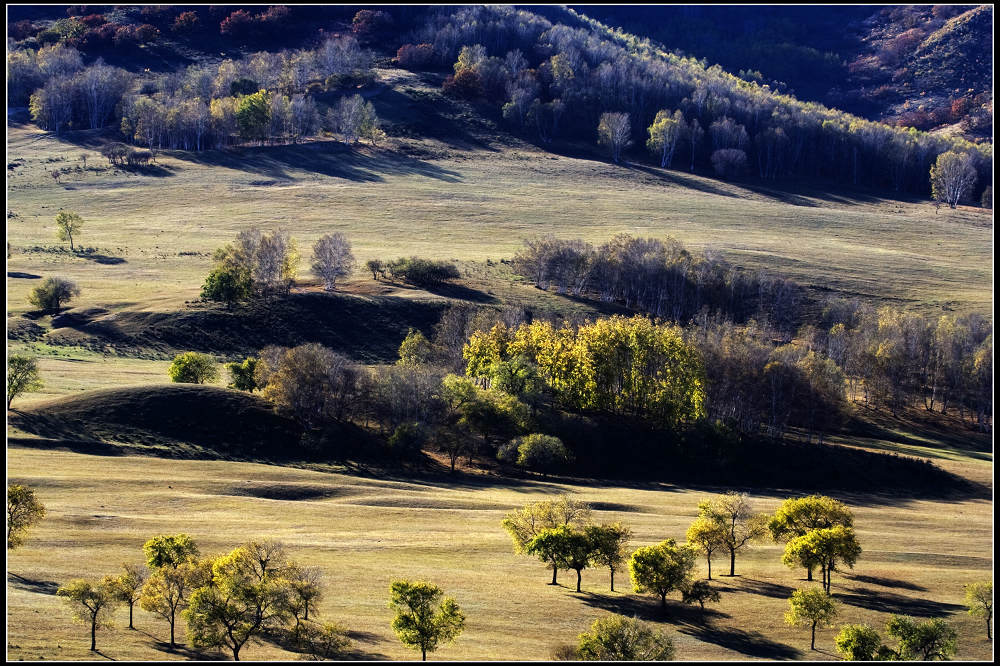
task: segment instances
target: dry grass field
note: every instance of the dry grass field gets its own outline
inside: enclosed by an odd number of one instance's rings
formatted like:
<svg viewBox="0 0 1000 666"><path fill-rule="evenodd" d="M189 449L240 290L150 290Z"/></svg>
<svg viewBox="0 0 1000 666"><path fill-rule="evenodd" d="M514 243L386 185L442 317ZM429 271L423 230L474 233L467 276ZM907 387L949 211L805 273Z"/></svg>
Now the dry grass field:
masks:
<svg viewBox="0 0 1000 666"><path fill-rule="evenodd" d="M989 311L992 303L992 215L978 208L939 209L924 201L900 201L857 193L787 192L637 165L623 166L464 136L456 140L391 139L385 147L348 149L334 141L196 154L163 151L152 168L136 173L109 169L97 150L105 137L81 131L61 140L27 125L7 125L7 329L42 332L8 342L8 350L37 354L45 388L14 403L17 409L93 389L167 384L165 347L126 352L104 348L72 326L53 327L51 316L32 319L26 295L44 276L74 279L83 290L72 311L113 321L179 320L205 306L194 305L216 249L250 226L287 228L298 243L306 284L311 244L322 234L341 231L351 240L360 267L337 296L354 336L384 337L381 347L366 346L366 358L384 359L411 326L453 297L593 314L604 309L513 283L504 264L526 237L550 233L600 244L615 234L675 237L696 252L711 246L739 266L784 274L809 287L928 313ZM619 592L609 593L607 572L586 570L581 594L570 588L571 571L553 588L544 564L515 554L499 522L507 510L564 492L594 504L598 521L621 520L633 526L633 547L683 536L700 499L728 488L502 478L478 471L404 478L360 469L90 454L30 444L30 437L8 426L7 479L32 485L49 512L23 547L8 554L7 657L16 660L92 660L86 628L75 624L55 589L73 577L113 574L122 562L140 562L142 543L155 534L188 532L207 554L227 552L249 537L272 537L285 543L292 559L322 568L327 588L318 615L348 626L354 639L354 658L414 659L389 629L388 586L395 577L421 578L439 584L469 616L465 633L432 658L548 660L557 645L572 641L605 611L636 615L665 627L681 660L835 659L832 628L817 632L818 653L809 651L809 629L785 627L782 615L803 574L780 565L781 545L764 543L738 559L736 578L717 577L723 600L703 612L681 604L676 593L664 615L654 599L630 593L626 573L616 576ZM879 494L837 495L854 509L863 553L855 569L837 573L832 588L841 605L838 623L867 622L881 630L890 613L945 618L959 630L959 659L989 660L993 651L980 622L964 613L962 584L992 577L992 502L978 498L925 499ZM992 488L992 453L906 432L897 440L845 435L838 443L929 458L953 473ZM463 286L443 295L374 282L360 268L366 259L412 255L460 261ZM167 623L139 610L134 633L122 627L127 611L118 611L118 627L98 633L99 658L118 660L217 658L215 654L166 649ZM60 209L76 211L85 221L76 243L90 251L71 255L55 237L54 217ZM244 649L244 659L298 659L267 642ZM408 73L394 71L385 96L421 87ZM788 492L752 491L758 510L773 510ZM407 106L374 98L379 113ZM396 329L375 331L394 317ZM57 184L48 174L64 170Z"/></svg>
<svg viewBox="0 0 1000 666"><path fill-rule="evenodd" d="M712 568L723 599L702 612L671 595L667 614L660 613L656 599L630 593L626 574L615 577L619 591L611 594L606 570L585 570L582 594L573 591L574 573L562 572L559 587L547 586L549 574L541 562L512 554L510 540L499 524L504 513L527 502L566 493L594 504L597 521L620 520L633 526L633 547L682 537L700 499L726 489L507 479L476 475L388 478L378 475L244 463L97 456L16 446L8 449L8 478L34 486L49 515L31 532L28 543L8 556L8 659L90 659L87 629L71 623L68 608L53 594L57 586L76 576L96 577L112 572L123 562L141 562L141 544L154 534L184 532L192 534L205 554L227 551L248 537L270 537L284 541L292 558L322 568L327 589L318 616L343 623L353 632L356 658L414 658L393 635L387 606L389 581L400 576L434 581L456 599L468 616L467 629L456 643L442 647L433 659L547 659L555 645L571 641L605 611L633 614L661 625L674 640L679 660L834 659L833 628L818 631L816 652L810 652L808 628L787 628L781 619L791 591L804 584L802 573L780 565L781 545L763 544L737 559L737 577L717 576L726 569L720 557ZM931 501L872 494L838 496L853 508L863 553L854 569L834 574L833 592L840 604L839 622L867 622L881 629L890 612L947 619L960 631L958 659L989 660L992 651L980 622L964 613L962 584L992 577L992 504L984 500ZM100 656L113 660L187 658L195 655L187 645L173 653L165 647L167 624L159 617L137 610L136 631L127 631L127 610L118 611L118 627L98 633ZM969 459L941 462L943 467L989 483L992 461ZM298 658L268 643L245 649L244 659ZM773 510L785 495L779 491L750 493L758 510ZM698 575L705 575L705 562L699 561Z"/></svg>

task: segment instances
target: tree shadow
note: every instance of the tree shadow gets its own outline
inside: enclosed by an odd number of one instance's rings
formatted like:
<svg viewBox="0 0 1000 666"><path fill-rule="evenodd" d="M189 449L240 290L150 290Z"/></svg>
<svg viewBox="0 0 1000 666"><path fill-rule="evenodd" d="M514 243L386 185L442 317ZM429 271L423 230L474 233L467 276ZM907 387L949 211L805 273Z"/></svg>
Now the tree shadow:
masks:
<svg viewBox="0 0 1000 666"><path fill-rule="evenodd" d="M851 592L838 592L836 596L838 600L848 605L884 613L899 614L917 617L939 617L965 609L962 605L923 599L916 599L885 591L872 591L862 587L854 587Z"/></svg>
<svg viewBox="0 0 1000 666"><path fill-rule="evenodd" d="M685 626L700 626L708 624L717 619L732 617L726 613L707 607L703 610L696 604L684 604L669 598L665 609L660 603L659 598L630 596L613 596L585 591L576 594L574 579L573 594L587 605L601 610L649 621L667 623Z"/></svg>
<svg viewBox="0 0 1000 666"><path fill-rule="evenodd" d="M82 252L77 254L78 257L100 264L109 265L117 265L127 263L126 259L120 257L96 253Z"/></svg>
<svg viewBox="0 0 1000 666"><path fill-rule="evenodd" d="M640 172L666 182L705 193L732 198L744 198L734 193L713 185L704 179L691 177L678 171L664 169L636 163L629 163L620 165L630 170Z"/></svg>
<svg viewBox="0 0 1000 666"><path fill-rule="evenodd" d="M749 632L744 630L730 627L723 628L712 626L687 626L678 629L679 632L707 643L711 643L734 651L750 657L774 660L787 660L796 659L803 654L799 649L777 642L756 631Z"/></svg>
<svg viewBox="0 0 1000 666"><path fill-rule="evenodd" d="M209 150L200 152L182 151L163 151L176 159L207 166L222 167L254 174L281 181L288 181L294 179L293 172L305 172L357 182L384 182L384 175L416 175L451 183L463 182L458 172L442 168L424 161L386 150L355 149L336 141L326 140L283 146L246 147L230 150Z"/></svg>
<svg viewBox="0 0 1000 666"><path fill-rule="evenodd" d="M716 588L721 592L744 592L772 598L787 599L794 592L794 588L786 585L746 578L742 578L737 575L739 586L733 587L728 586ZM733 580L735 579L724 575L723 579Z"/></svg>
<svg viewBox="0 0 1000 666"><path fill-rule="evenodd" d="M898 588L916 591L927 591L927 588L908 581L884 577L854 574L845 574L845 577L851 580L885 587Z"/></svg>
<svg viewBox="0 0 1000 666"><path fill-rule="evenodd" d="M92 652L108 660L112 661L116 661L116 659L110 656L105 654L99 649L96 649Z"/></svg>
<svg viewBox="0 0 1000 666"><path fill-rule="evenodd" d="M40 279L42 276L29 273L20 272L14 271L7 271L7 278L26 279Z"/></svg>
<svg viewBox="0 0 1000 666"><path fill-rule="evenodd" d="M24 577L12 572L8 572L8 584L15 588L29 592L41 594L55 595L60 585L56 581L37 580Z"/></svg>
<svg viewBox="0 0 1000 666"><path fill-rule="evenodd" d="M480 290L463 285L449 282L444 282L436 284L422 285L418 285L402 284L393 282L392 284L405 289L421 290L435 295L458 300L462 300L480 304L489 304L497 302L497 298Z"/></svg>

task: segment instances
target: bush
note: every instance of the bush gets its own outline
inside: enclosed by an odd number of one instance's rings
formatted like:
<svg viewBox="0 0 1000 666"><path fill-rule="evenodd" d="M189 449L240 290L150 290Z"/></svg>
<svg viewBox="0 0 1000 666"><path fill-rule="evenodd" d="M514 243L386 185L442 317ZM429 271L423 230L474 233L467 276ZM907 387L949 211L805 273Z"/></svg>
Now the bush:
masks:
<svg viewBox="0 0 1000 666"><path fill-rule="evenodd" d="M75 282L61 278L53 277L47 279L39 286L32 290L28 297L29 303L42 310L58 310L62 305L81 293Z"/></svg>
<svg viewBox="0 0 1000 666"><path fill-rule="evenodd" d="M716 174L723 178L731 178L739 175L745 170L747 162L747 157L745 151L738 149L720 149L712 153L711 158L711 162L715 170Z"/></svg>
<svg viewBox="0 0 1000 666"><path fill-rule="evenodd" d="M409 69L418 69L427 66L433 61L434 55L434 50L433 45L424 43L418 45L410 44L406 44L400 47L397 52L396 57L397 64L402 67Z"/></svg>
<svg viewBox="0 0 1000 666"><path fill-rule="evenodd" d="M474 99L482 94L482 83L481 78L477 72L471 69L463 69L452 76L448 76L444 82L442 88L444 93L450 95L465 99Z"/></svg>
<svg viewBox="0 0 1000 666"><path fill-rule="evenodd" d="M429 440L429 434L424 426L418 423L415 422L411 423L404 423L396 428L388 440L388 444L393 453L400 457L410 457L420 452L422 448Z"/></svg>
<svg viewBox="0 0 1000 666"><path fill-rule="evenodd" d="M536 433L515 439L517 453L516 464L525 468L543 472L555 470L572 462L573 458L561 440L555 437ZM506 450L505 455L509 457L513 454Z"/></svg>
<svg viewBox="0 0 1000 666"><path fill-rule="evenodd" d="M422 286L438 284L446 280L460 277L457 266L448 262L431 260L414 257L409 258L401 258L388 262L386 267L393 278L400 278L415 285Z"/></svg>
<svg viewBox="0 0 1000 666"><path fill-rule="evenodd" d="M592 661L662 661L673 660L674 648L672 641L659 630L654 629L652 625L637 619L618 615L611 615L595 620L590 631L580 634L577 651L579 660Z"/></svg>
<svg viewBox="0 0 1000 666"><path fill-rule="evenodd" d="M215 381L218 377L218 368L216 362L210 356L196 352L186 352L176 356L168 370L168 374L173 382L202 384L208 381Z"/></svg>

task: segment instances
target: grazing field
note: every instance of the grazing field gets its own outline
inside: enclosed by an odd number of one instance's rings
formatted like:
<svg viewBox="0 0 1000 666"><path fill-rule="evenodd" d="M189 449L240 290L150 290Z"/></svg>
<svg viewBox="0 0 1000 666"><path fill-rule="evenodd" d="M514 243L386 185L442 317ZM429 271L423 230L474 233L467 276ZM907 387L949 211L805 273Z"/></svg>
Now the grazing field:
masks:
<svg viewBox="0 0 1000 666"><path fill-rule="evenodd" d="M467 628L455 644L443 646L433 659L547 659L555 645L571 641L605 611L633 614L662 626L676 643L678 659L835 659L832 628L817 631L817 653L809 650L809 629L785 627L781 618L792 590L804 584L802 573L780 565L781 545L764 544L737 558L737 577L718 576L725 558L717 558L713 571L722 601L703 612L671 595L665 615L654 598L630 593L626 573L616 576L617 592L609 592L607 571L584 570L582 594L572 590L573 572L562 572L559 587L548 586L549 573L541 562L512 554L509 538L499 525L505 511L564 492L593 504L597 521L621 520L633 526L632 548L683 536L700 500L725 488L689 488L665 485L501 479L480 475L435 475L405 479L378 475L242 463L93 455L15 446L8 450L8 479L33 486L49 513L30 533L28 543L8 556L8 659L89 659L87 628L71 623L69 611L53 593L59 585L76 576L97 577L114 572L122 562L140 562L142 543L154 534L184 532L193 536L205 554L227 552L248 537L271 537L284 541L292 558L322 568L327 589L317 615L352 629L357 657L414 658L393 636L387 604L389 581L400 576L434 581L456 599L468 617ZM992 651L981 622L964 612L962 584L992 577L992 504L987 500L928 501L874 494L837 495L854 510L862 554L854 569L835 572L832 591L840 604L839 622L867 622L881 630L890 612L944 618L959 630L958 659L989 660ZM125 629L127 609L117 611L118 627L98 632L98 647L105 658L153 660L199 656L185 644L174 653L166 648L167 624L158 616L136 611L136 632ZM992 462L971 458L940 463L988 484ZM296 658L272 644L246 648L245 659ZM778 492L750 493L758 510L773 510L786 494ZM696 571L705 575L703 557Z"/></svg>

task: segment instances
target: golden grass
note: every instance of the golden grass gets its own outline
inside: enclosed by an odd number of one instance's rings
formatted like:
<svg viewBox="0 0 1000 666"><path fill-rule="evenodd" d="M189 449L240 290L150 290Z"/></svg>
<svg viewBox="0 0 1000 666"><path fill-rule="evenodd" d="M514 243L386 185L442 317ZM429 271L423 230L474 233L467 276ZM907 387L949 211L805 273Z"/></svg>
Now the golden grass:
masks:
<svg viewBox="0 0 1000 666"><path fill-rule="evenodd" d="M598 521L622 520L634 528L633 547L683 535L700 499L725 489L694 489L656 484L617 485L536 481L450 482L449 478L401 480L358 477L328 471L239 463L97 456L14 447L8 450L8 478L34 486L49 515L31 532L28 544L8 555L8 657L12 659L90 659L87 630L71 623L68 609L50 591L75 576L96 577L112 572L124 561L140 561L142 542L156 533L191 533L206 554L227 551L248 537L271 537L284 541L292 558L322 568L327 587L318 617L343 623L363 639L355 644L367 656L414 659L392 634L386 593L391 579L403 577L430 579L455 598L469 617L467 629L455 644L442 647L433 659L547 659L556 643L570 642L604 611L635 613L660 624L675 641L679 660L768 658L834 659L833 628L818 631L819 652L808 651L808 629L786 627L781 620L791 590L804 584L801 573L780 565L781 545L765 544L737 559L737 578L718 577L727 569L722 557L712 563L717 585L723 591L721 604L712 604L707 628L699 613L673 599L668 615L660 615L655 600L628 592L627 573L615 577L619 592L609 593L607 571L585 570L582 595L573 592L574 573L560 573L560 587L547 586L549 574L541 562L514 555L499 522L506 510L562 492L621 510L594 512ZM980 622L964 613L962 584L991 577L991 502L978 500L947 502L859 494L839 497L853 507L863 553L854 570L835 573L833 591L842 601L839 622L867 622L881 629L890 611L927 613L954 623L960 634L958 659L989 659L991 651ZM126 611L120 610L119 627L98 633L98 645L105 657L118 660L184 658L189 654L165 652L166 622L137 610L137 633L121 627ZM253 645L243 653L245 659L295 658L272 645ZM752 495L757 509L773 511L783 494ZM263 499L269 488L289 496L300 488L303 500Z"/></svg>

